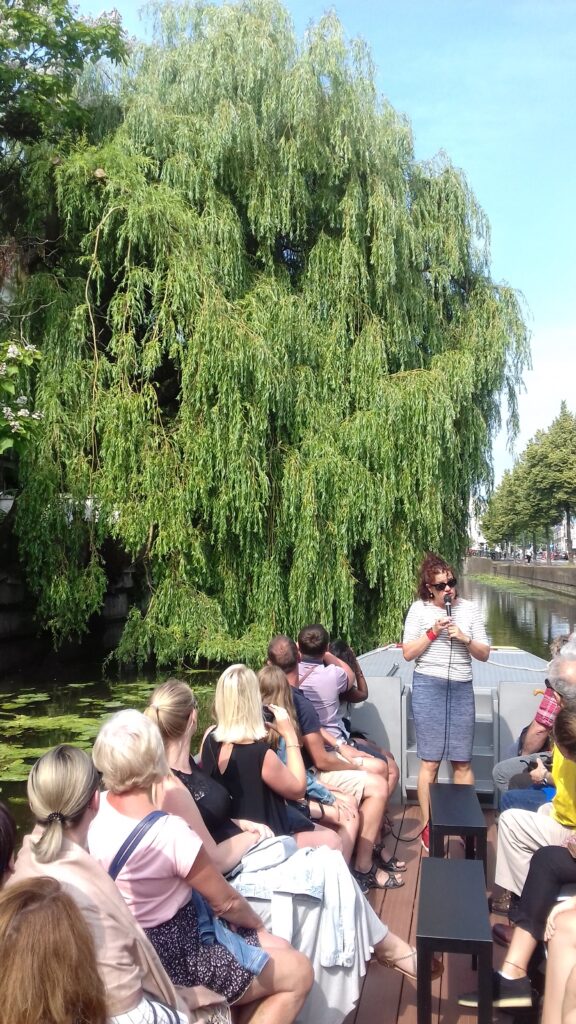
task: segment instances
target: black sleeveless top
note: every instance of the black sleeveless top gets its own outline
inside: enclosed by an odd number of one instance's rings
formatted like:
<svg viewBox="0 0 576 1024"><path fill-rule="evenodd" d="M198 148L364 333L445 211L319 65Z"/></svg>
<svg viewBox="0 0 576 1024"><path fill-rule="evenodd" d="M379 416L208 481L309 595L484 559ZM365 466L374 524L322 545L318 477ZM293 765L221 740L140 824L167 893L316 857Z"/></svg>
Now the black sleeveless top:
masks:
<svg viewBox="0 0 576 1024"><path fill-rule="evenodd" d="M290 834L293 830L290 824L285 800L268 786L262 778L262 767L265 756L270 747L266 740L257 740L247 744L233 744L231 755L225 770L221 772L218 764L218 760L222 743L215 740L212 732L205 737L202 755L202 765L210 777L223 785L231 796L232 816L266 824L277 835Z"/></svg>
<svg viewBox="0 0 576 1024"><path fill-rule="evenodd" d="M208 830L216 842L219 843L242 832L232 821L232 800L226 788L208 774L190 758L190 772L184 772L172 768L173 773L185 786L193 798Z"/></svg>

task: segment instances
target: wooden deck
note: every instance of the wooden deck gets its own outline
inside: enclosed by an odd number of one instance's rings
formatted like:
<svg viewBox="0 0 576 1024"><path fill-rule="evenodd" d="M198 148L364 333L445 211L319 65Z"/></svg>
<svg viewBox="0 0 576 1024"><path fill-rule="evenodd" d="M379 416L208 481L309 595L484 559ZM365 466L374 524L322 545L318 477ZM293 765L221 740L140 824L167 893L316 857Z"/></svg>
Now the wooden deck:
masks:
<svg viewBox="0 0 576 1024"><path fill-rule="evenodd" d="M361 998L355 1010L348 1015L345 1024L416 1024L416 985L398 973L371 962L365 978ZM427 856L422 850L419 838L411 842L399 842L390 835L387 840L387 850L407 862L406 883L403 888L387 892L371 891L370 901L375 910L394 932L414 944L417 918L418 897L421 859ZM459 994L476 989L477 977L471 968L469 956L450 954L444 956L444 974L433 983L433 1009L432 1024L477 1024L477 1014L459 1007L456 1002ZM413 836L419 832L419 815L417 805L396 809L392 816L395 835ZM496 831L493 811L487 810L486 814L488 826L488 875L490 889L494 878ZM456 839L450 839L450 857L463 857L464 853L461 843ZM505 950L494 944L494 966L499 969L505 956ZM494 916L492 922L505 922L506 918ZM499 1019L500 1013L495 1009L494 1018Z"/></svg>

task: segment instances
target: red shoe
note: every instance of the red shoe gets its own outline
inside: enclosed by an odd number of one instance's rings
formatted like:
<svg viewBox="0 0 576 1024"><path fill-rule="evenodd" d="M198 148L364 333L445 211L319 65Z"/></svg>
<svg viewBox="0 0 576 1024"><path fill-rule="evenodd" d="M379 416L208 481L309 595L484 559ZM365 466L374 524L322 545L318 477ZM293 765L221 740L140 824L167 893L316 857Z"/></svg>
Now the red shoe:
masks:
<svg viewBox="0 0 576 1024"><path fill-rule="evenodd" d="M429 853L429 845L430 841L429 832L429 824L426 824L421 834L421 843L422 847L426 853Z"/></svg>

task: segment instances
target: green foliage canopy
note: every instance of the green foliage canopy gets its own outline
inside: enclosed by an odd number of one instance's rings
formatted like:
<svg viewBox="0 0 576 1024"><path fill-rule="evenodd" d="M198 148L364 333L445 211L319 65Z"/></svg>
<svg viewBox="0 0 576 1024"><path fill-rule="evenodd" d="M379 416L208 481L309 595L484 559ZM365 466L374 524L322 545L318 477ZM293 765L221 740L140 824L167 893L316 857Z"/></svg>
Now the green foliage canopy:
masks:
<svg viewBox="0 0 576 1024"><path fill-rule="evenodd" d="M125 96L124 122L101 146L80 145L58 166L46 170L56 190L62 238L58 261L27 283L28 329L43 341L38 396L43 412L41 443L26 457L18 517L20 544L42 615L58 637L82 630L104 594L103 545L110 537L138 567L142 599L132 610L117 654L143 660L153 653L162 665L185 659L259 657L270 634L317 619L363 646L398 635L422 551L435 547L456 562L466 542L469 497L490 479L490 444L505 391L514 417L516 389L528 357L525 328L514 292L489 278L487 223L464 178L443 156L427 164L415 162L409 124L376 96L369 54L360 42L347 43L335 15L327 15L299 44L284 9L274 0L250 0L237 6L186 5L159 10L157 40L138 56Z"/></svg>
<svg viewBox="0 0 576 1024"><path fill-rule="evenodd" d="M571 519L576 509L576 416L568 410L566 403L562 401L559 415L546 431L538 431L528 444L511 471L505 473L499 486L493 494L482 522L482 528L489 542L516 541L527 533L546 532L565 518L567 525L568 550L571 551Z"/></svg>

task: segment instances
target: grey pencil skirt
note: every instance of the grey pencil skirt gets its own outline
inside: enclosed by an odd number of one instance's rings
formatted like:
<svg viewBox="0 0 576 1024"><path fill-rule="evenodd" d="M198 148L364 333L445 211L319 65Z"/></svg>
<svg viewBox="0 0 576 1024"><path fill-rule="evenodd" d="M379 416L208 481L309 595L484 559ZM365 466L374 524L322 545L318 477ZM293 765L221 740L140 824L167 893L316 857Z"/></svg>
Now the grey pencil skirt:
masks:
<svg viewBox="0 0 576 1024"><path fill-rule="evenodd" d="M417 755L421 760L440 761L444 759L461 762L469 762L472 756L475 716L475 705L472 681L462 682L449 681L429 675L415 672L413 677L412 706L417 742Z"/></svg>

